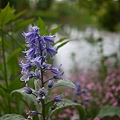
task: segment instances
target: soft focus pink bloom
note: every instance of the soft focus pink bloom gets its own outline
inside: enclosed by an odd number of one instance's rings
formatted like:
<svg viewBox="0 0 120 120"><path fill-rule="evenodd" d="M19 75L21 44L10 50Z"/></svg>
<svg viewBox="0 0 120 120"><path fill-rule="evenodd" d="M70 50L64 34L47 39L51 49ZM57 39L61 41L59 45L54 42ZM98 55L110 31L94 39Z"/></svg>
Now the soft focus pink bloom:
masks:
<svg viewBox="0 0 120 120"><path fill-rule="evenodd" d="M117 92L120 91L120 84L116 89Z"/></svg>
<svg viewBox="0 0 120 120"><path fill-rule="evenodd" d="M69 109L65 109L65 113L66 112L70 114L73 112Z"/></svg>
<svg viewBox="0 0 120 120"><path fill-rule="evenodd" d="M110 88L113 90L117 89L116 88L116 86L114 85Z"/></svg>
<svg viewBox="0 0 120 120"><path fill-rule="evenodd" d="M94 83L89 83L87 86L88 89L92 89L94 87Z"/></svg>
<svg viewBox="0 0 120 120"><path fill-rule="evenodd" d="M58 116L60 119L68 117L67 116L67 114L59 114Z"/></svg>
<svg viewBox="0 0 120 120"><path fill-rule="evenodd" d="M101 118L98 117L94 118L94 120L101 120L99 119Z"/></svg>
<svg viewBox="0 0 120 120"><path fill-rule="evenodd" d="M115 102L111 105L116 106L118 105L118 102Z"/></svg>

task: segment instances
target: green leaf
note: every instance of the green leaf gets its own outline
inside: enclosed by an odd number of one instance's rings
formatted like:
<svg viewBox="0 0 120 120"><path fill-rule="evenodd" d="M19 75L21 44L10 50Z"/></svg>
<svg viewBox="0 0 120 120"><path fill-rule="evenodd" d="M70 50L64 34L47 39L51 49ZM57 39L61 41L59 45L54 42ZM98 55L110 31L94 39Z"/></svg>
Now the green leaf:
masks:
<svg viewBox="0 0 120 120"><path fill-rule="evenodd" d="M16 32L23 28L32 23L33 19L23 20L18 19L20 20L15 23L18 25L15 26L14 31Z"/></svg>
<svg viewBox="0 0 120 120"><path fill-rule="evenodd" d="M5 115L1 117L0 116L0 120L22 120L26 119L22 116L17 114L7 114Z"/></svg>
<svg viewBox="0 0 120 120"><path fill-rule="evenodd" d="M27 10L22 10L24 11L21 11L14 16L14 19L16 19L21 16L27 12Z"/></svg>
<svg viewBox="0 0 120 120"><path fill-rule="evenodd" d="M61 24L59 25L55 28L50 31L50 32L53 36L56 32L57 33L61 26Z"/></svg>
<svg viewBox="0 0 120 120"><path fill-rule="evenodd" d="M29 100L32 104L37 105L37 100L36 102L35 96L34 96L31 94L24 93L23 91L22 93L20 92L24 90L23 89L23 88L16 90L15 90L11 92L11 96L13 93L18 93L22 95L25 99ZM34 90L33 89L33 91L34 91Z"/></svg>
<svg viewBox="0 0 120 120"><path fill-rule="evenodd" d="M0 15L0 25L2 26L9 22L10 22L10 19L11 21L14 17L14 11L11 7L10 9L10 4L8 3L5 8L1 10Z"/></svg>
<svg viewBox="0 0 120 120"><path fill-rule="evenodd" d="M10 84L9 84L7 89L11 92L16 89L18 89L22 87L21 80L20 82L20 77L22 75L20 75L18 76L17 77L17 78L11 81Z"/></svg>
<svg viewBox="0 0 120 120"><path fill-rule="evenodd" d="M65 40L67 41L61 43L61 44L57 46L57 50L69 42L69 40Z"/></svg>
<svg viewBox="0 0 120 120"><path fill-rule="evenodd" d="M66 39L68 38L63 38L59 39L56 43L55 41L54 45L58 44L62 42Z"/></svg>
<svg viewBox="0 0 120 120"><path fill-rule="evenodd" d="M54 87L65 86L72 88L76 89L75 88L77 87L73 84L73 82L69 80L63 79L64 80L59 80L55 83L51 89L56 88Z"/></svg>
<svg viewBox="0 0 120 120"><path fill-rule="evenodd" d="M56 111L57 112L59 110L65 109L66 107L70 107L71 106L72 107L73 106L78 110L80 118L80 120L84 120L83 119L85 115L85 112L83 108L80 104L75 103L67 99L65 99L64 104L61 102L60 101L57 105L58 107L54 110L52 110L51 114L50 112L50 117L52 117L53 113L54 115Z"/></svg>
<svg viewBox="0 0 120 120"><path fill-rule="evenodd" d="M100 109L102 110L100 110L98 115L97 116L101 118L108 117L106 116L111 117L112 117L116 115L119 117L120 117L120 108L111 106L105 106Z"/></svg>
<svg viewBox="0 0 120 120"><path fill-rule="evenodd" d="M12 58L16 57L17 54L23 50L20 48L18 48L16 49L10 53L10 54L7 61L8 63Z"/></svg>
<svg viewBox="0 0 120 120"><path fill-rule="evenodd" d="M46 34L46 32L45 25L43 21L39 16L38 22L37 20L36 24L40 29L40 35L42 36Z"/></svg>

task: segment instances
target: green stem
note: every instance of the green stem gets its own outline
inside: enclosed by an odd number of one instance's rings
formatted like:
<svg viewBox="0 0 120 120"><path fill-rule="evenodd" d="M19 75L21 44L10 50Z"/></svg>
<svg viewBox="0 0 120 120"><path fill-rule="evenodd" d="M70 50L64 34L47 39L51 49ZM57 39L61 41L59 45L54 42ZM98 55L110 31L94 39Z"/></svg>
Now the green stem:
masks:
<svg viewBox="0 0 120 120"><path fill-rule="evenodd" d="M4 80L5 78L6 87L7 89L8 85L7 72L6 60L5 55L5 48L4 43L3 32L1 31L2 44L2 52L3 60L4 72L4 78L5 76ZM2 26L1 27L2 29Z"/></svg>
<svg viewBox="0 0 120 120"><path fill-rule="evenodd" d="M41 100L42 108L42 116L43 118L41 119L45 120L45 105L44 100ZM43 74L42 68L41 70L41 81L42 87L44 87Z"/></svg>
<svg viewBox="0 0 120 120"><path fill-rule="evenodd" d="M3 32L1 30L1 34L2 44L2 56L3 60L4 72L4 77L6 86L6 90L8 87L8 83L7 70L6 62L5 51L5 47L4 43ZM8 108L10 114L11 112L10 105L10 101L8 96L7 100L8 102ZM1 28L2 30L2 26L1 24Z"/></svg>

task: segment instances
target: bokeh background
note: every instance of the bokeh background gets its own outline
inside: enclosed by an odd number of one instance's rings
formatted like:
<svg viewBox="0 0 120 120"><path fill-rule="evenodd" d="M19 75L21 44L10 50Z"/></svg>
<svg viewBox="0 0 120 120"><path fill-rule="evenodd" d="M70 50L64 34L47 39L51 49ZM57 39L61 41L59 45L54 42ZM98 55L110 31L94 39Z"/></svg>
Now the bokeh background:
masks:
<svg viewBox="0 0 120 120"><path fill-rule="evenodd" d="M62 63L62 68L65 73L64 76L76 83L78 80L81 84L81 88L86 88L87 92L87 97L89 100L89 104L85 105L86 113L86 119L94 119L102 108L107 105L116 107L120 109L120 49L120 0L0 0L0 9L3 9L9 1L11 8L15 8L15 13L18 13L22 11L27 11L20 18L25 20L32 19L32 24L34 24L40 16L45 23L46 29L50 30L50 29L54 28L59 25L61 26L56 36L56 41L60 39L60 38L64 38L69 41L58 50L58 53L53 62L58 65ZM68 120L66 119L74 120L73 116L77 114L72 111L72 115L65 116L62 112L57 119ZM20 29L22 30L16 32L14 35L19 42L24 43L24 38L21 36L22 32L25 28ZM114 120L120 119L116 113L111 117L107 116L107 120L111 119ZM17 48L16 44L14 44L14 48ZM5 113L1 112L1 115ZM98 120L101 118L95 118ZM18 62L21 58L20 56ZM70 94L68 91L68 96Z"/></svg>

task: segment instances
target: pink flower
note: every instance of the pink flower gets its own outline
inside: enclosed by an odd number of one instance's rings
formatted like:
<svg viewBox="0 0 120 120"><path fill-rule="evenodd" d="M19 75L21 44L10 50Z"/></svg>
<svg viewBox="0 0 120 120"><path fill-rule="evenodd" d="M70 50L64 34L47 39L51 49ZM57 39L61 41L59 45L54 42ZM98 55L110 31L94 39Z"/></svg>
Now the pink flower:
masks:
<svg viewBox="0 0 120 120"><path fill-rule="evenodd" d="M98 117L94 118L94 120L101 120L99 119L101 118Z"/></svg>

